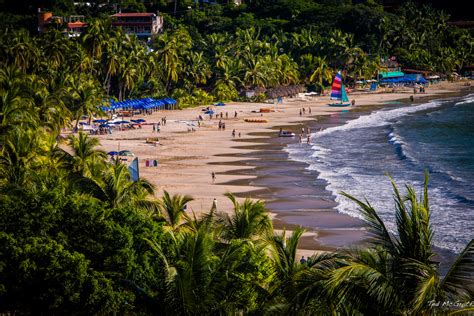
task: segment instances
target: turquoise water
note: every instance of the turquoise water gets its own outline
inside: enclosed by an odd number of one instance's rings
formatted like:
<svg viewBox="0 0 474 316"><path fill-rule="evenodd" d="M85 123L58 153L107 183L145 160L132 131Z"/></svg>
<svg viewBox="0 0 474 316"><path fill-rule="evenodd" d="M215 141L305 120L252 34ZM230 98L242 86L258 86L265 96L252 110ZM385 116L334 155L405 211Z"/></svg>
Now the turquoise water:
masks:
<svg viewBox="0 0 474 316"><path fill-rule="evenodd" d="M434 244L458 253L474 236L474 94L465 97L446 100L439 100L413 106L392 105L388 108L360 117L341 126L333 127L314 134L313 138L316 145L309 147L290 145L288 149L291 158L307 162L310 169L318 171L319 177L328 183L327 187L336 197L338 211L354 216L359 216L353 203L337 195L339 191L345 191L358 197L367 197L388 224L389 229L394 230L395 217L391 186L386 174L390 174L399 185L412 184L419 193L422 187L424 170L428 170L430 174L429 190L432 214L431 221L435 233Z"/></svg>

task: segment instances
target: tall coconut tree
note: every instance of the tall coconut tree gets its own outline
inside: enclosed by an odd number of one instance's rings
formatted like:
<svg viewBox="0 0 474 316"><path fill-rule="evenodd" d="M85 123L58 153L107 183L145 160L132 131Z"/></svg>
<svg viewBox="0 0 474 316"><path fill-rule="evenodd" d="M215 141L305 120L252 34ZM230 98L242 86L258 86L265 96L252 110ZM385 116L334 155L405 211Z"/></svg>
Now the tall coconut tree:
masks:
<svg viewBox="0 0 474 316"><path fill-rule="evenodd" d="M315 82L319 86L321 90L324 89L324 84L326 83L330 83L332 78L332 71L325 59L320 57L316 57L313 61L315 66L315 68L310 77L310 82Z"/></svg>

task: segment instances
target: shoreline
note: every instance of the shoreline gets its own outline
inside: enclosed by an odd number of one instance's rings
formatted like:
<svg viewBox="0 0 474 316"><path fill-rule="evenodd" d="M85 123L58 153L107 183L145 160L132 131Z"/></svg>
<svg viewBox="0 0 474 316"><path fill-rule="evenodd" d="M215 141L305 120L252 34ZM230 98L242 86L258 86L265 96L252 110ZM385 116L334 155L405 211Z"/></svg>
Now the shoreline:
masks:
<svg viewBox="0 0 474 316"><path fill-rule="evenodd" d="M195 198L189 208L198 215L210 209L213 199L217 197L219 211L231 212L231 203L221 195L230 191L240 198L246 197L264 199L273 217L275 230L290 229L318 218L318 230L307 231L301 239L298 254L308 256L318 251L332 250L354 244L361 245L365 236L361 220L336 212L334 199L320 182L318 191L314 192L315 173L306 171L306 164L289 159L288 154L282 150L288 143L298 140L274 137L280 127L291 130L299 130L302 125L309 125L313 131L325 123L325 127L335 123L330 120L331 115L340 116L337 125L366 113L385 107L388 101L408 100L411 91L401 93L351 94L350 99L356 99L356 106L348 109L340 108L331 108L326 105L328 97L312 97L304 99L290 99L278 105L261 103L231 103L223 108L215 107L217 111L232 113L239 112L236 120L231 114L228 119L223 119L227 126L225 131L217 129L218 120L206 118L196 132L188 132L191 123L201 112L199 108L157 112L143 117L149 122L159 122L160 117L167 117L168 123L160 133L152 133L152 126L145 126L141 129L97 136L105 150L129 149L139 157L141 176L151 181L157 188L158 198L164 189L173 194L188 194ZM425 102L429 99L439 99L450 93L458 94L470 92L459 83L446 83L437 87L430 87L427 94L415 96L415 103ZM159 137L161 145L153 146L145 143L146 137ZM268 119L268 123L245 123L244 118L262 118ZM159 167L145 167L145 159L158 159ZM312 115L299 116L300 107L312 108ZM261 114L252 112L261 108L274 108L275 112ZM242 134L240 138L230 136L233 129ZM212 183L211 172L216 172L216 182ZM291 188L288 192L288 182Z"/></svg>

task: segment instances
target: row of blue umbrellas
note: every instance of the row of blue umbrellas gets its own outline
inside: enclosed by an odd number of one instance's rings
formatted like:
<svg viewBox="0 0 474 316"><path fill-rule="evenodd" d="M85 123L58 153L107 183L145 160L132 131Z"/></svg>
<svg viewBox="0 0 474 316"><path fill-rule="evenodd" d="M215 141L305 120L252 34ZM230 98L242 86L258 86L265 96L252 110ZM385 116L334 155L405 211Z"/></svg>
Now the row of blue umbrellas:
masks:
<svg viewBox="0 0 474 316"><path fill-rule="evenodd" d="M417 79L415 78L399 77L401 78L389 78L380 80L380 83L418 83L423 84L427 83L426 79L425 79L422 77Z"/></svg>
<svg viewBox="0 0 474 316"><path fill-rule="evenodd" d="M105 111L117 110L118 109L134 110L149 109L154 109L163 107L167 105L173 105L177 103L177 101L171 98L157 99L147 98L142 99L138 99L126 100L120 102L116 102L112 100L110 106L102 106L101 109Z"/></svg>

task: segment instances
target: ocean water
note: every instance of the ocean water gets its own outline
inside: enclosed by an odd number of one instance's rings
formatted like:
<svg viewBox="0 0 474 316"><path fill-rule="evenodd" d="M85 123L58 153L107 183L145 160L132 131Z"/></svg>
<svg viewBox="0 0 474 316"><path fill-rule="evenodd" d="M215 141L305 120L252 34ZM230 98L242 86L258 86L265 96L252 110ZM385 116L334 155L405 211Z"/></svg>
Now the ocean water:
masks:
<svg viewBox="0 0 474 316"><path fill-rule="evenodd" d="M459 253L474 236L474 94L466 96L444 100L432 101L424 104L404 106L397 104L350 121L343 125L328 128L312 135L314 145L291 144L286 149L291 159L308 163L308 169L317 171L320 178L327 182L327 189L335 195L338 203L337 210L355 217L361 217L353 203L339 195L341 190L360 198L367 198L376 209L391 231L395 232L395 212L391 185L387 175L391 175L403 193L405 184L413 185L417 193L421 193L425 169L430 172L429 191L431 210L431 221L434 232L434 245Z"/></svg>

